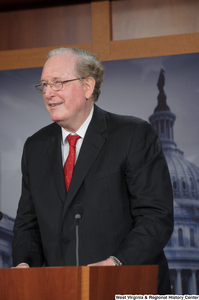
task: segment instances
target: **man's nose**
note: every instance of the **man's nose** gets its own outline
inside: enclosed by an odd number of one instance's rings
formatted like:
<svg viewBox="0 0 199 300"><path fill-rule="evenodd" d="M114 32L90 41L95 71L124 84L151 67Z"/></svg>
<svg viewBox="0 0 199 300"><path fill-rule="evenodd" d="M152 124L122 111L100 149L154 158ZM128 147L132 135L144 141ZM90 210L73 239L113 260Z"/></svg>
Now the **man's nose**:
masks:
<svg viewBox="0 0 199 300"><path fill-rule="evenodd" d="M49 82L47 85L44 93L47 98L51 97L54 93L54 92L51 87Z"/></svg>

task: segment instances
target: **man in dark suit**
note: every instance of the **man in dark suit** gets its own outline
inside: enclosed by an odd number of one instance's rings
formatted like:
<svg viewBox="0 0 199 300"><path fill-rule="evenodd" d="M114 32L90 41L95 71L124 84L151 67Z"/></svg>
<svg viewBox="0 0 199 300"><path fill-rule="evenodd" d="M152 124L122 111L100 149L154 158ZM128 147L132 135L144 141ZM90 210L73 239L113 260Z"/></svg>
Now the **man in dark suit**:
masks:
<svg viewBox="0 0 199 300"><path fill-rule="evenodd" d="M72 266L76 264L75 247L75 227L74 208L76 204L81 204L83 211L80 227L79 265L120 265L159 264L159 271L158 294L166 294L170 292L169 273L167 263L163 250L169 239L173 229L173 214L172 191L169 174L162 150L160 141L151 125L138 118L116 115L105 111L97 107L95 103L100 93L100 87L103 80L103 67L94 54L78 49L61 48L53 51L44 66L40 82L36 87L42 93L46 107L54 123L40 130L26 141L24 148L22 160L22 191L14 227L13 260L14 266L21 267L56 266ZM75 157L76 162L69 188L66 189L64 178L65 162L71 150L67 138L78 134Z"/></svg>

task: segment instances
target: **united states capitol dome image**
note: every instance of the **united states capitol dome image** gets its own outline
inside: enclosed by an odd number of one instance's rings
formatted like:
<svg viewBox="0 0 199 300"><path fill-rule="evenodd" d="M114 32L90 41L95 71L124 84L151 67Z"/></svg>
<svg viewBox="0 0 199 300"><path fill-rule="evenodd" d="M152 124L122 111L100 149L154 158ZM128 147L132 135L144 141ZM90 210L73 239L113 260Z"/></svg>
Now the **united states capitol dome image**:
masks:
<svg viewBox="0 0 199 300"><path fill-rule="evenodd" d="M184 158L183 151L179 150L174 140L174 124L176 116L170 109L166 102L166 95L164 91L165 79L164 70L161 69L157 85L159 90L158 103L153 113L149 118L150 123L152 124L159 136L162 142L163 149L168 166L170 174L173 191L174 203L174 231L169 242L165 248L165 252L168 262L170 271L172 292L174 294L199 294L199 167L198 167Z"/></svg>

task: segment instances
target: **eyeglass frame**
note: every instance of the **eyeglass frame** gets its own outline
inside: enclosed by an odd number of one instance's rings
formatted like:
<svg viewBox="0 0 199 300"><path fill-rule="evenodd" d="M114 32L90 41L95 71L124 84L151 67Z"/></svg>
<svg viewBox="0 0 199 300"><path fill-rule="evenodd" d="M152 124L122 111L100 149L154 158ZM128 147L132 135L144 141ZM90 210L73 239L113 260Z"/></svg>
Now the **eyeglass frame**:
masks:
<svg viewBox="0 0 199 300"><path fill-rule="evenodd" d="M74 81L79 80L85 79L87 77L82 77L73 79L62 81L56 80L58 81L60 81L58 82L62 84L62 87L60 89L56 90L54 90L52 86L51 85L53 83L53 81L47 82L46 85L46 89L48 84L49 85L50 85L51 89L54 91L58 91L62 89L63 87L64 82L65 83ZM36 87L41 86L42 86L42 83L41 82L37 84L36 83L35 87L39 93L40 93L44 94L45 92L46 91L41 91Z"/></svg>

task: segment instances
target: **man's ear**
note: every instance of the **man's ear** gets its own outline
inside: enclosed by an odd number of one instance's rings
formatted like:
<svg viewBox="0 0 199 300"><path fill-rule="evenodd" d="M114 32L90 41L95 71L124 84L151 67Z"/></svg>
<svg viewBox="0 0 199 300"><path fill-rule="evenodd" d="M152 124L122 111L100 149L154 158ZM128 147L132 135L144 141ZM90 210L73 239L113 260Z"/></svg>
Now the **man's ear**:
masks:
<svg viewBox="0 0 199 300"><path fill-rule="evenodd" d="M85 94L85 98L88 99L90 98L93 93L95 86L95 79L92 77L88 77L86 78L85 78L84 82Z"/></svg>

